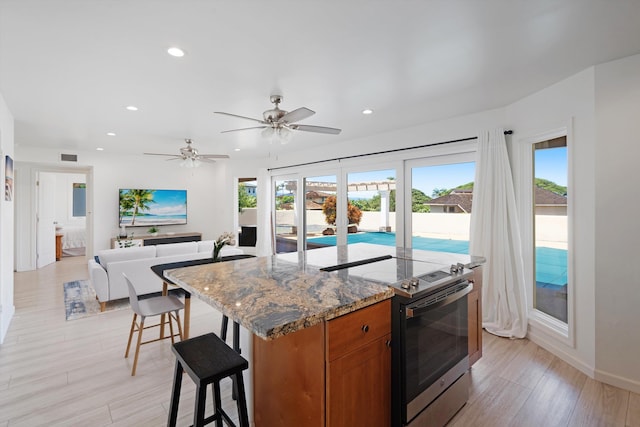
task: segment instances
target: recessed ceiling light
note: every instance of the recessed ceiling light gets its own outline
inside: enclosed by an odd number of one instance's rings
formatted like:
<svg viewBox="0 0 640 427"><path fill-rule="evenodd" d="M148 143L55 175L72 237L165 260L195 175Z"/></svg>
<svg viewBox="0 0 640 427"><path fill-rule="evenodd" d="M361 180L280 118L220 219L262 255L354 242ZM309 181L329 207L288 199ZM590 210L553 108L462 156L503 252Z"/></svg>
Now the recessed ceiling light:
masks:
<svg viewBox="0 0 640 427"><path fill-rule="evenodd" d="M130 105L131 106L127 106L126 109L130 111L138 111L138 108L136 106Z"/></svg>
<svg viewBox="0 0 640 427"><path fill-rule="evenodd" d="M169 55L176 57L183 57L185 54L185 52L181 49L177 47L172 47L167 50L167 51Z"/></svg>
<svg viewBox="0 0 640 427"><path fill-rule="evenodd" d="M98 151L102 151L105 149L101 147L97 147L96 150Z"/></svg>
<svg viewBox="0 0 640 427"><path fill-rule="evenodd" d="M373 113L373 110L371 109L364 109L363 111L362 109L362 114L367 115L369 115Z"/></svg>
<svg viewBox="0 0 640 427"><path fill-rule="evenodd" d="M239 148L236 148L233 150L237 152L240 151L242 150Z"/></svg>
<svg viewBox="0 0 640 427"><path fill-rule="evenodd" d="M110 136L115 136L117 135L113 132L109 132L105 135Z"/></svg>

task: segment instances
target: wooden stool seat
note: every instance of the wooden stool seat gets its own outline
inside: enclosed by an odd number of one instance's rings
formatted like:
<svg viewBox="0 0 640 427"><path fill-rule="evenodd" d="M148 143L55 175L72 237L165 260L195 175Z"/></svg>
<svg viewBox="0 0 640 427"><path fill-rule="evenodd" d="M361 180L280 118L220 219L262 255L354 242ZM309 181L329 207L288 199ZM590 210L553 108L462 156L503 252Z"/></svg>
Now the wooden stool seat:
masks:
<svg viewBox="0 0 640 427"><path fill-rule="evenodd" d="M242 372L248 368L248 361L231 348L213 333L210 333L173 344L172 349L176 357L176 363L169 415L168 426L175 426L176 424L182 377L183 371L187 373L196 385L196 398L194 416L194 426L202 426L216 420L218 426L222 426L223 419L231 425L236 426L221 406L220 389L220 380L229 377L233 377L237 388L237 403L239 422L240 427L249 427L247 407ZM206 387L211 383L214 397L214 414L208 418L204 418L206 396Z"/></svg>

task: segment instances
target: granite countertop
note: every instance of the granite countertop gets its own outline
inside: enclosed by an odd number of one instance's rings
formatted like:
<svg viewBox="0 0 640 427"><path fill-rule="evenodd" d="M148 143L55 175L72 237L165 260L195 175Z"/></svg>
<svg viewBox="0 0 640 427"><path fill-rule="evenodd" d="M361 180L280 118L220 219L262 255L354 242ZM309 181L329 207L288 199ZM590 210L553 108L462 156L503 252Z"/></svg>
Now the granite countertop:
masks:
<svg viewBox="0 0 640 427"><path fill-rule="evenodd" d="M292 259L283 259L278 256L251 258L230 262L214 263L164 271L165 278L182 287L196 297L206 302L259 337L273 339L345 314L392 297L394 291L386 284L375 280L324 272L320 268L300 260Z"/></svg>

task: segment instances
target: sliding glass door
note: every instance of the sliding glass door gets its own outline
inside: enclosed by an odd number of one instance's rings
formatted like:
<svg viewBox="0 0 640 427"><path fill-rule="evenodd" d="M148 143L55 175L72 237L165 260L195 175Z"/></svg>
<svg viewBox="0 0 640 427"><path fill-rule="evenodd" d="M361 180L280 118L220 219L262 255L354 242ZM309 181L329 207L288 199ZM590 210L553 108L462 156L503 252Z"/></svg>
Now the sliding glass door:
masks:
<svg viewBox="0 0 640 427"><path fill-rule="evenodd" d="M297 192L298 186L297 179L276 179L273 181L274 189L274 232L276 253L295 252L298 250L298 213L299 205L297 202L298 197Z"/></svg>
<svg viewBox="0 0 640 427"><path fill-rule="evenodd" d="M335 240L337 228L336 225L336 211L337 179L336 175L327 175L323 176L304 177L305 212L304 231L305 249L312 249L320 247L327 246L324 236L330 236L329 239Z"/></svg>
<svg viewBox="0 0 640 427"><path fill-rule="evenodd" d="M469 245L470 222L472 210L472 199L475 171L474 153L459 154L408 161L405 173L409 179L405 191L406 202L405 213L407 240L413 248L427 250L468 254Z"/></svg>

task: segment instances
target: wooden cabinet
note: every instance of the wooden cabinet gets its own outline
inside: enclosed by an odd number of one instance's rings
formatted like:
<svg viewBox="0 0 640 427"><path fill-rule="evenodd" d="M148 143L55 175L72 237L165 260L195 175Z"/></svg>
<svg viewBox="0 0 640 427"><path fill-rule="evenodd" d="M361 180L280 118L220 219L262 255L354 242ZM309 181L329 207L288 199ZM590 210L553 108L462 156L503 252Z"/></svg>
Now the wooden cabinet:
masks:
<svg viewBox="0 0 640 427"><path fill-rule="evenodd" d="M61 234L56 234L55 237L56 241L55 252L56 261L60 260L62 256L62 239L63 235Z"/></svg>
<svg viewBox="0 0 640 427"><path fill-rule="evenodd" d="M391 354L391 332L390 301L386 301L329 321L327 328L327 399L326 410L328 427L361 425L386 427L390 424Z"/></svg>
<svg viewBox="0 0 640 427"><path fill-rule="evenodd" d="M391 301L387 300L337 318L270 341L255 337L253 342L254 408L254 420L257 427L290 425L294 426L388 426L390 422L391 356Z"/></svg>
<svg viewBox="0 0 640 427"><path fill-rule="evenodd" d="M473 277L474 287L473 291L468 294L468 309L469 351L469 360L470 366L482 357L482 265L473 269Z"/></svg>

